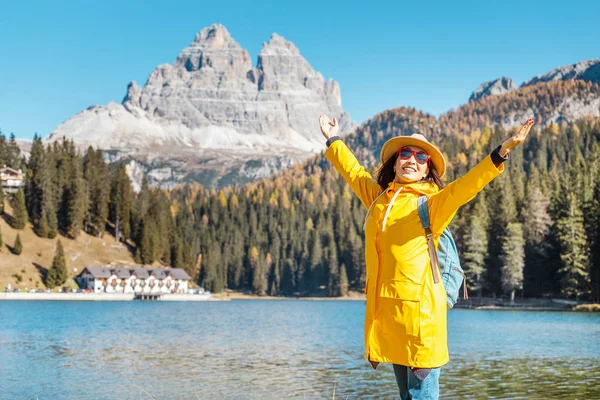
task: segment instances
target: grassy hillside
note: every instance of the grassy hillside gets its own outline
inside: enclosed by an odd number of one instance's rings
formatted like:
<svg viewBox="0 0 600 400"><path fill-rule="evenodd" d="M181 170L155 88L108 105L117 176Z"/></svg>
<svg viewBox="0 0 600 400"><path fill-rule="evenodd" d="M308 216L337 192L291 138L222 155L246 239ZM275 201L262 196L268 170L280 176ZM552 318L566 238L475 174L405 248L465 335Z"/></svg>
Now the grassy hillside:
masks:
<svg viewBox="0 0 600 400"><path fill-rule="evenodd" d="M122 244L116 243L113 236L106 233L102 239L89 235L82 231L76 240L68 239L60 235L53 239L41 238L36 235L29 224L22 230L17 230L8 225L5 218L0 218L0 229L2 233L3 244L0 250L0 290L4 290L7 284L11 283L12 287L21 289L30 288L45 288L43 277L52 262L57 242L60 238L63 245L70 278L76 276L88 265L106 264L115 263L121 265L136 265L128 249ZM14 244L17 234L19 232L23 246L23 252L18 256L13 254L10 249ZM5 214L13 214L8 201L5 205ZM22 278L19 284L17 276Z"/></svg>

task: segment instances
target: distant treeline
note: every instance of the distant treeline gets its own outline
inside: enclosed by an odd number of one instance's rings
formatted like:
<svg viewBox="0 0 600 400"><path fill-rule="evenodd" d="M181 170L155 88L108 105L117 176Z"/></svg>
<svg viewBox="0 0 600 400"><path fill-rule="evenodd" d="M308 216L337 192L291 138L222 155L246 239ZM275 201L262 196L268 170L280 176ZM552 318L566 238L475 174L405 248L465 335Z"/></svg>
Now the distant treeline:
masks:
<svg viewBox="0 0 600 400"><path fill-rule="evenodd" d="M10 198L13 211L11 225L21 230L29 220L37 236L53 238L60 234L69 238L75 238L83 232L101 237L108 228L118 241L125 243L139 263L150 264L156 261L178 268L185 268L190 274L194 274L197 253L190 242L184 243L182 234L178 230L172 212L168 192L149 188L145 178L139 193L135 194L123 163L109 166L104 161L102 151L89 148L82 157L70 141L57 141L45 147L37 134L34 138L28 160L21 156L13 137L8 143L0 132L0 162L15 169L25 169L25 186Z"/></svg>
<svg viewBox="0 0 600 400"><path fill-rule="evenodd" d="M504 174L494 181L473 201L461 209L451 225L467 275L470 290L486 295L518 294L529 297L551 296L598 299L600 288L600 120L594 119L571 125L563 124L534 129L525 144L512 152ZM322 156L284 172L275 178L247 185L243 188L230 188L219 191L184 187L170 192L177 213L177 225L183 229L186 242L190 241L204 255L200 280L213 290L222 288L245 289L261 294L305 294L325 290L332 296L343 294L349 289L360 290L364 287L364 237L362 229L365 211L348 186ZM468 133L461 140L445 140L443 149L451 162L450 178L461 176L513 132L485 128ZM360 143L360 136L354 136L347 142L360 153L370 143ZM400 109L394 118L407 119Z"/></svg>
<svg viewBox="0 0 600 400"><path fill-rule="evenodd" d="M101 151L89 148L84 155L78 154L72 143L63 140L44 147L39 137L35 138L27 162L22 158L15 142L0 135L0 163L26 171L25 191L13 195L14 223L22 227L28 219L39 237L55 237L58 233L73 238L82 232L101 236L107 228L122 242L126 243L138 262L146 264L157 262L186 269L199 283L214 292L227 288L260 294L287 295L317 293L339 296L350 290L363 290L365 277L363 223L366 212L347 185L321 155L268 179L239 188L231 187L219 191L187 184L170 191L149 188L145 178L139 193L134 192L123 164L107 166ZM472 201L461 209L451 225L467 275L470 290L483 295L522 295L528 297L555 296L600 301L600 120L589 118L574 124L556 124L533 129L526 143L511 153L505 172ZM428 116L413 109L400 108L380 114L345 140L367 167L375 168L376 153L390 136L425 131L430 121ZM461 176L512 133L499 128L484 127L456 135L441 136L439 143L449 162L448 181Z"/></svg>

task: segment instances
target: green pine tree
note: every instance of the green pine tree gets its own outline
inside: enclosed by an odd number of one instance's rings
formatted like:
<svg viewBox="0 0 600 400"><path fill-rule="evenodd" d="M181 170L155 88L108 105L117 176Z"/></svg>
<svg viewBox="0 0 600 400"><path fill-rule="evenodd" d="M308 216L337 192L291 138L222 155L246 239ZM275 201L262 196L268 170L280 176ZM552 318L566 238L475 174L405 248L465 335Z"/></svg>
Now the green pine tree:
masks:
<svg viewBox="0 0 600 400"><path fill-rule="evenodd" d="M138 246L139 254L140 259L142 263L147 264L152 264L156 259L156 235L158 234L158 230L155 225L151 218L147 216L146 220L143 221L142 225L142 229L140 242Z"/></svg>
<svg viewBox="0 0 600 400"><path fill-rule="evenodd" d="M0 188L0 215L4 213L4 208L5 204L4 204L6 195L5 197L4 189L1 186Z"/></svg>
<svg viewBox="0 0 600 400"><path fill-rule="evenodd" d="M592 286L592 290L591 297L593 301L600 302L600 176L595 183L593 196L589 208L589 234L591 259L590 266L590 278Z"/></svg>
<svg viewBox="0 0 600 400"><path fill-rule="evenodd" d="M327 250L328 266L328 278L327 287L329 296L340 296L340 273L339 269L337 251L335 243L332 239L329 243Z"/></svg>
<svg viewBox="0 0 600 400"><path fill-rule="evenodd" d="M23 190L20 187L12 198L13 218L12 220L14 229L23 229L27 222L28 218L27 211L25 203L25 199Z"/></svg>
<svg viewBox="0 0 600 400"><path fill-rule="evenodd" d="M81 160L77 155L73 155L70 161L70 170L71 178L69 183L65 189L65 202L66 210L64 223L66 236L72 238L77 238L82 228L82 224L84 215L85 201L86 192L83 177L82 179Z"/></svg>
<svg viewBox="0 0 600 400"><path fill-rule="evenodd" d="M41 219L37 220L35 227L34 225L34 230L37 235L44 238L48 237L48 219L47 214L45 210L43 210L41 215Z"/></svg>
<svg viewBox="0 0 600 400"><path fill-rule="evenodd" d="M45 233L40 233L39 226L42 220L44 196L44 187L46 179L46 164L44 148L40 137L36 134L33 141L29 159L27 164L28 174L25 187L25 195L28 214L36 233L40 236L45 237Z"/></svg>
<svg viewBox="0 0 600 400"><path fill-rule="evenodd" d="M132 198L131 191L131 182L126 172L124 163L120 163L112 178L110 195L109 210L109 220L115 225L115 237L117 241L125 240L129 237L130 231L130 215Z"/></svg>
<svg viewBox="0 0 600 400"><path fill-rule="evenodd" d="M523 227L526 246L525 249L526 259L524 271L524 293L528 296L541 296L545 293L551 293L555 285L554 280L556 272L555 263L550 263L549 259L552 249L551 241L549 239L550 228L553 222L550 215L549 210L550 199L542 191L538 184L539 180L539 176L534 168L527 189L527 201L524 206L524 222Z"/></svg>
<svg viewBox="0 0 600 400"><path fill-rule="evenodd" d="M467 278L465 283L469 290L477 291L478 297L481 297L483 285L483 277L485 270L485 259L487 252L488 243L486 230L478 217L475 214L471 219L468 230L463 240L464 251L462 255L464 272Z"/></svg>
<svg viewBox="0 0 600 400"><path fill-rule="evenodd" d="M66 263L63 247L60 239L57 244L56 254L53 259L52 264L47 274L46 283L46 287L53 288L59 286L65 283L68 277L68 273Z"/></svg>
<svg viewBox="0 0 600 400"><path fill-rule="evenodd" d="M578 298L585 293L585 285L588 278L588 270L589 252L586 234L584 227L582 211L579 207L576 194L563 187L563 190L559 196L559 214L555 224L556 228L556 235L560 248L560 254L561 266L558 272L562 275L561 284L562 293L566 296Z"/></svg>
<svg viewBox="0 0 600 400"><path fill-rule="evenodd" d="M524 257L525 257L524 248L525 242L524 242L522 225L519 223L510 223L507 228L507 233L503 240L501 257L502 265L502 287L505 292L510 293L511 302L514 302L515 292L518 289L522 289L523 279Z"/></svg>
<svg viewBox="0 0 600 400"><path fill-rule="evenodd" d="M90 145L83 160L83 174L86 182L87 190L87 206L85 210L85 219L88 231L90 227L100 238L103 235L108 214L108 204L110 188L110 183L106 164L103 159L102 149L94 151Z"/></svg>
<svg viewBox="0 0 600 400"><path fill-rule="evenodd" d="M43 189L44 195L42 208L45 214L47 229L47 237L52 239L58 234L58 217L57 213L58 197L58 184L57 163L56 165L57 156L52 147L49 144L46 150L46 177Z"/></svg>
<svg viewBox="0 0 600 400"><path fill-rule="evenodd" d="M17 234L13 248L12 252L16 255L20 255L21 254L23 249L21 240L20 235L18 232Z"/></svg>
<svg viewBox="0 0 600 400"><path fill-rule="evenodd" d="M47 237L51 239L55 238L58 233L58 222L56 210L53 200L52 200L49 195L47 204L44 210L46 219L47 231Z"/></svg>
<svg viewBox="0 0 600 400"><path fill-rule="evenodd" d="M13 132L10 135L10 141L7 147L7 152L6 165L16 170L22 169L22 160L19 146L16 142L16 138Z"/></svg>

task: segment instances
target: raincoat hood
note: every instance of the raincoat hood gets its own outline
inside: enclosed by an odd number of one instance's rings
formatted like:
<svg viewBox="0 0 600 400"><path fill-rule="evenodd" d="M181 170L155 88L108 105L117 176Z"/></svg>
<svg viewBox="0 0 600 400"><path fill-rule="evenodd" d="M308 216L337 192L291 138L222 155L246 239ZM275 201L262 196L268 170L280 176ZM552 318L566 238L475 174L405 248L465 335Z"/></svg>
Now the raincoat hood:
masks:
<svg viewBox="0 0 600 400"><path fill-rule="evenodd" d="M418 196L429 196L439 192L439 188L435 183L427 182L423 182L401 183L393 181L388 184L387 191L391 191L395 192L401 188L405 194L412 193Z"/></svg>

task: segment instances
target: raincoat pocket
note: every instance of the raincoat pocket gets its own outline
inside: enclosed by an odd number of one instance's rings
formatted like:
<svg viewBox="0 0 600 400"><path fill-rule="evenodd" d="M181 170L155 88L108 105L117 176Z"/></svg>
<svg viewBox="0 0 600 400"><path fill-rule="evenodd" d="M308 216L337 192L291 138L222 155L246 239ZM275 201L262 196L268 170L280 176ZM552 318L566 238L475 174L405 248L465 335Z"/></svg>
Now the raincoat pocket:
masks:
<svg viewBox="0 0 600 400"><path fill-rule="evenodd" d="M420 330L420 307L421 285L412 282L407 280L390 280L381 282L381 288L379 293L380 299L380 308L379 316L384 334L400 338L405 335L412 336L419 336Z"/></svg>

